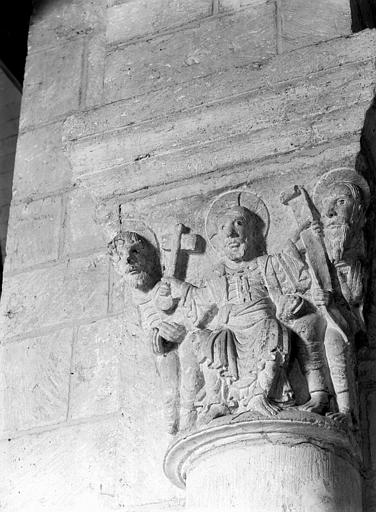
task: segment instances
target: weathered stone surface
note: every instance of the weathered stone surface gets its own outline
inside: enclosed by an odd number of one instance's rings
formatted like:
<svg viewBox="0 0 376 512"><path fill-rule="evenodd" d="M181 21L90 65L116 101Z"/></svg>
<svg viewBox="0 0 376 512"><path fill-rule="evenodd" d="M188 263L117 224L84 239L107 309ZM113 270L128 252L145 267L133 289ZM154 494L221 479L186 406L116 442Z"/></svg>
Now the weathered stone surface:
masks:
<svg viewBox="0 0 376 512"><path fill-rule="evenodd" d="M94 255L89 257L69 260L67 262L37 270L22 273L5 279L1 307L1 327L4 338L20 335L48 326L65 322L71 323L80 319L94 318L105 315L107 308L108 265L107 257L100 255Z"/></svg>
<svg viewBox="0 0 376 512"><path fill-rule="evenodd" d="M30 125L38 125L54 119L77 108L80 100L81 80L81 68L83 64L83 56L84 42L80 40L67 43L57 49L47 49L42 53L29 54L27 61L27 66L23 91L23 102L20 126L21 130Z"/></svg>
<svg viewBox="0 0 376 512"><path fill-rule="evenodd" d="M69 417L75 419L114 412L120 408L119 397L121 386L125 384L120 381L121 350L122 344L127 343L127 335L125 329L123 317L112 317L87 325L81 326L78 331L74 345L73 355L70 400Z"/></svg>
<svg viewBox="0 0 376 512"><path fill-rule="evenodd" d="M87 60L86 74L84 82L82 103L87 107L91 107L102 104L103 98L105 64L106 46L106 41L104 29L103 30L95 33L87 42L86 56Z"/></svg>
<svg viewBox="0 0 376 512"><path fill-rule="evenodd" d="M324 168L328 170L337 164L351 165L354 161L359 148L358 136L347 137L342 143L317 145L312 148L304 148L297 152L290 152L284 155L279 155L263 160L250 163L246 158L242 159L244 148L249 147L249 142L244 140L244 145L236 147L242 151L238 162L228 167L218 165L231 149L209 148L206 152L201 151L199 158L192 153L192 162L209 170L211 165L217 164L216 172L200 175L198 180L195 173L191 179L184 180L181 184L172 181L168 186L162 183L156 186L151 196L148 190L141 187L133 193L125 190L124 183L124 174L122 169L107 171L85 178L85 184L99 200L103 198L109 198L116 194L121 196L126 194L142 200L143 207L145 212L156 203L169 202L172 197L180 199L192 194L209 192L217 187L226 187L247 182L257 182L266 174L271 177L288 175L291 171L298 173L300 169L307 168L314 172L318 168ZM176 158L175 163L175 170L184 163ZM154 164L156 169L159 166ZM133 179L137 179L135 174Z"/></svg>
<svg viewBox="0 0 376 512"><path fill-rule="evenodd" d="M51 509L55 512L82 512L88 508L104 512L126 508L126 510L155 510L155 506L170 507L178 505L181 493L170 484L160 470L164 453L168 441L156 431L159 425L154 418L160 415L160 411L151 411L148 422L143 424L137 424L125 414L119 418L115 416L105 419L79 425L67 425L62 428L24 437L4 439L1 444L1 457L4 465L7 469L7 478L2 479L0 486L1 504L5 512L22 512L28 510L43 512ZM146 502L145 509L140 506Z"/></svg>
<svg viewBox="0 0 376 512"><path fill-rule="evenodd" d="M290 421L273 432L270 421L266 423L245 421L238 426L233 423L225 436L226 426L216 426L211 435L204 431L191 438L187 437L176 445L178 454L175 463L180 462L186 477L187 510L216 510L223 512L230 510L243 511L249 508L255 512L274 512L288 508L302 511L316 510L322 512L362 512L362 486L360 474L347 436L340 432L334 433L327 428ZM171 447L168 454L175 450Z"/></svg>
<svg viewBox="0 0 376 512"><path fill-rule="evenodd" d="M278 153L285 153L299 148L317 144L361 128L364 116L365 102L371 101L374 75L373 62L355 64L350 68L332 70L329 81L327 75L311 77L310 81L276 85L274 90L267 89L187 112L183 112L173 118L163 122L157 120L120 130L111 131L70 144L67 149L75 176L102 169L129 164L121 170L129 179L124 187L127 191L147 185L155 185L160 179L164 182L211 171L215 167L225 166L236 161L254 160ZM156 173L155 168L164 170ZM209 161L205 161L205 151ZM224 156L219 160L218 153ZM346 110L341 110L346 104Z"/></svg>
<svg viewBox="0 0 376 512"><path fill-rule="evenodd" d="M275 24L271 14L274 8L272 4L266 3L252 7L238 15L212 18L184 30L138 43L115 49L107 56L105 83L105 94L108 102L135 96L204 76L224 68L262 61L275 54Z"/></svg>
<svg viewBox="0 0 376 512"><path fill-rule="evenodd" d="M26 267L57 259L59 255L59 249L61 228L63 211L62 210L62 196L58 196L28 203L24 203L19 205L13 205L10 211L9 228L13 234L8 238L7 255L7 267L8 271L12 271Z"/></svg>
<svg viewBox="0 0 376 512"><path fill-rule="evenodd" d="M51 2L42 1L37 4L33 14L29 38L29 51L38 50L45 47L58 46L63 44L67 41L87 35L100 28L104 24L105 8L105 2L93 0L72 0L69 2L63 2L59 1Z"/></svg>
<svg viewBox="0 0 376 512"><path fill-rule="evenodd" d="M2 509L7 512L19 512L27 510L38 512L53 510L57 512L80 512L86 509L108 511L116 509L117 503L115 489L117 484L116 463L116 448L119 441L117 420L113 418L100 422L75 426L67 426L57 430L16 438L4 439L1 444L1 456L3 467L7 468L7 478L2 480L0 487Z"/></svg>
<svg viewBox="0 0 376 512"><path fill-rule="evenodd" d="M133 38L150 34L159 30L189 22L202 17L210 15L212 11L212 0L190 0L186 1L178 0L133 0L125 2L119 3L107 9L107 40L110 44L114 44L126 41Z"/></svg>
<svg viewBox="0 0 376 512"><path fill-rule="evenodd" d="M219 0L218 3L218 11L221 12L225 12L235 10L251 5L257 4L260 0Z"/></svg>
<svg viewBox="0 0 376 512"><path fill-rule="evenodd" d="M66 421L68 406L69 377L73 335L71 329L63 329L62 331L35 338L27 339L23 341L2 346L0 350L1 368L1 380L2 384L0 390L2 407L0 414L1 431L9 433Z"/></svg>
<svg viewBox="0 0 376 512"><path fill-rule="evenodd" d="M13 185L13 196L15 200L30 197L44 195L63 189L70 184L71 172L70 163L63 151L61 143L62 131L62 123L58 123L27 132L20 135L18 141L18 151L16 156L14 182Z"/></svg>
<svg viewBox="0 0 376 512"><path fill-rule="evenodd" d="M97 133L125 127L176 112L187 110L202 104L209 104L228 97L245 94L262 87L273 90L280 87L279 83L299 78L310 82L313 74L322 73L323 69L332 72L338 67L358 62L361 68L363 62L372 60L376 41L376 35L371 31L365 31L350 38L338 38L333 41L301 49L272 58L259 69L254 69L250 66L220 71L208 76L150 93L141 97L104 105L99 108L76 114L68 118L65 124L64 138L75 139Z"/></svg>
<svg viewBox="0 0 376 512"><path fill-rule="evenodd" d="M283 51L290 51L299 47L306 46L325 40L332 39L339 36L351 34L351 24L350 3L346 0L315 0L315 2L308 2L304 0L281 0L279 14L281 18L281 27L282 47Z"/></svg>
<svg viewBox="0 0 376 512"><path fill-rule="evenodd" d="M66 207L67 211L65 223L64 254L73 254L85 252L89 250L94 250L103 249L106 242L103 231L100 226L96 223L96 203L92 195L88 189L76 189L67 195L66 201L67 203Z"/></svg>
<svg viewBox="0 0 376 512"><path fill-rule="evenodd" d="M340 136L346 137L354 133L354 127L358 127L356 132L360 133L366 102L349 108L333 112L325 116L320 115L297 125L294 121L257 131L222 138L202 146L198 145L179 151L171 151L153 158L150 152L131 165L125 165L126 154L118 151L120 141L124 138L119 135L108 140L107 136L93 139L75 147L71 151L72 165L78 173L91 168L95 160L98 164L103 157L103 167L119 167L119 171L99 173L83 177L82 182L87 186L96 182L104 184L102 192L117 185L123 194L140 190L146 186L154 186L164 183L172 183L179 179L194 177L220 169L258 160L274 155L285 154L298 150L323 144ZM153 151L162 153L162 147L156 148L158 134L150 131L147 135L154 139ZM134 160L138 158L136 146L130 143L128 149L133 154ZM234 130L246 128L246 124L238 127L234 122ZM163 134L168 138L170 133L166 130ZM104 176L108 176L109 180L102 181ZM214 119L214 125L220 128ZM136 137L130 139L136 143ZM112 175L118 183L112 181Z"/></svg>

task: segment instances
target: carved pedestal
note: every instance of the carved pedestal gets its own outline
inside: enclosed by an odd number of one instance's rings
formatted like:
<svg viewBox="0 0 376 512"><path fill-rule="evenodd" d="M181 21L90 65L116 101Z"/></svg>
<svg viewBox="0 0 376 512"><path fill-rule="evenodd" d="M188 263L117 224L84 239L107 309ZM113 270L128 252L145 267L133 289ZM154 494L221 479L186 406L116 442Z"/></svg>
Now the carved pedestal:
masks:
<svg viewBox="0 0 376 512"><path fill-rule="evenodd" d="M362 512L361 481L359 470L360 461L356 445L349 433L335 425L332 421L312 415L294 419L289 418L265 420L249 419L244 414L231 422L218 422L213 426L181 438L170 447L165 459L165 473L177 486L186 487L186 509L192 512L217 511L258 512Z"/></svg>

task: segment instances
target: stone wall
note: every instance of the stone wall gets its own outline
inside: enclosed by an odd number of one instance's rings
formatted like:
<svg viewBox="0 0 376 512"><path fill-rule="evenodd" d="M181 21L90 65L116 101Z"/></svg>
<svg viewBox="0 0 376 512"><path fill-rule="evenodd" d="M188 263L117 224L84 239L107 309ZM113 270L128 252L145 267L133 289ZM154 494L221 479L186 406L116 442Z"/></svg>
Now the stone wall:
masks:
<svg viewBox="0 0 376 512"><path fill-rule="evenodd" d="M21 94L5 73L4 71L0 69L0 241L2 260L4 260L8 221L10 203L12 196L12 189L13 173L17 139L19 118L21 99Z"/></svg>
<svg viewBox="0 0 376 512"><path fill-rule="evenodd" d="M109 0L107 5L96 0L39 1L31 24L10 217L1 312L1 457L6 473L0 484L0 508L5 511L140 511L179 510L185 497L162 474L162 460L168 442L161 405L161 387L151 352L142 335L135 310L124 295L109 263L106 246L110 238L106 227L122 204L122 215L142 218L160 237L168 225L179 220L203 235L203 216L210 197L230 187L248 185L266 201L273 222L268 245L272 252L280 244L280 232L291 233L292 219L277 199L281 189L300 182L310 191L319 175L335 167L355 165L365 113L372 99L375 80L374 54L376 35L372 30L350 36L350 9L347 0ZM199 283L203 268L210 264L210 256L192 256L187 271L189 279Z"/></svg>

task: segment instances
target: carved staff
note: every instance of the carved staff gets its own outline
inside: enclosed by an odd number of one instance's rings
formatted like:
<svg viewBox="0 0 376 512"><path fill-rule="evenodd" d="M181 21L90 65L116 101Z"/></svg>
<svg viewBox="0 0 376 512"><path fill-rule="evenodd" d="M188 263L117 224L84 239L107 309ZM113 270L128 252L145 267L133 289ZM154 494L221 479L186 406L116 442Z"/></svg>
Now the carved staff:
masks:
<svg viewBox="0 0 376 512"><path fill-rule="evenodd" d="M176 277L179 261L179 255L181 251L196 252L198 244L198 235L188 233L184 233L185 229L186 229L183 224L177 224L172 235L173 236L164 236L162 239L162 248L166 251L170 251L170 256L167 261L164 272L164 277ZM159 297L159 305L163 311L168 311L172 308L174 304L172 296Z"/></svg>
<svg viewBox="0 0 376 512"><path fill-rule="evenodd" d="M317 236L312 230L303 230L300 235L304 246L306 250L306 256L312 279L316 286L323 291L332 292L333 290L331 278L327 260L326 248L321 237ZM290 206L293 212L298 225L301 226L312 224L315 219L314 213L309 201L308 195L304 188L295 185L292 190L283 192L280 197L282 204ZM326 306L321 306L321 309L328 323L333 329L337 330L344 339L347 340L347 336L335 320Z"/></svg>

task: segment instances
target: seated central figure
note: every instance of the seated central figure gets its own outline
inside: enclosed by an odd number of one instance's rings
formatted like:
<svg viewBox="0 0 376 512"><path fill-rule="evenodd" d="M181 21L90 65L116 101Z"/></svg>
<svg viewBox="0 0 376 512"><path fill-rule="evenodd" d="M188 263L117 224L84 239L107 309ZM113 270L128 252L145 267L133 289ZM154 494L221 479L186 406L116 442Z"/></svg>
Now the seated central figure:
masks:
<svg viewBox="0 0 376 512"><path fill-rule="evenodd" d="M214 407L220 414L224 414L224 408L233 407L237 410L255 411L264 415L277 414L283 403L293 403L292 391L286 377L286 370L289 354L289 339L287 329L276 319L276 308L270 297L269 287L275 287L273 280L273 268L267 263L270 257L265 255L265 233L268 221L268 214L264 203L252 193L235 191L221 196L212 204L206 224L208 241L215 250L221 254L221 262L215 266L204 287L198 287L170 278L161 291L168 294L172 284L172 294L180 296L192 329L196 331L199 339L198 350L201 362L205 362L209 369L206 373L206 408ZM220 393L213 377L213 369L220 373L222 385Z"/></svg>

